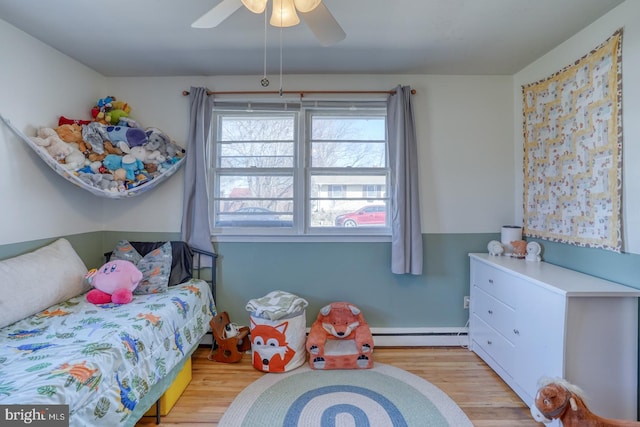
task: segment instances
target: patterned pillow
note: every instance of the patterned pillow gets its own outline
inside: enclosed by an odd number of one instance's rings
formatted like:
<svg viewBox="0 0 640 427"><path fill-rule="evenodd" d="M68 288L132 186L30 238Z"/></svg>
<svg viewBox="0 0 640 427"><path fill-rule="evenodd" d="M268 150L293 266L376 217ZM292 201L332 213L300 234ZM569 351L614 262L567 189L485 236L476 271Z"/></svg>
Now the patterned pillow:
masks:
<svg viewBox="0 0 640 427"><path fill-rule="evenodd" d="M134 291L134 294L146 294L166 292L168 288L172 262L172 249L170 241L150 252L143 257L138 252L127 240L121 240L116 246L110 258L130 261L136 265L138 269L142 272L143 278L138 286Z"/></svg>

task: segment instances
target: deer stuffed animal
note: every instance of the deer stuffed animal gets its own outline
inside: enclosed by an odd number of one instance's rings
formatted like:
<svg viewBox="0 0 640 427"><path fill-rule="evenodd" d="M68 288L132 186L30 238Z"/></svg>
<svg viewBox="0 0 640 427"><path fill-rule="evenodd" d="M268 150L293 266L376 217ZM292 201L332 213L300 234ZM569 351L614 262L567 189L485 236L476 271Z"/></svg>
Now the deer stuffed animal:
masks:
<svg viewBox="0 0 640 427"><path fill-rule="evenodd" d="M530 409L532 415L535 420L546 424L550 423L555 419L559 419L564 427L640 427L640 422L604 418L594 414L588 409L583 399L583 393L577 386L573 385L562 379L542 378L539 384L539 388L533 404Z"/></svg>

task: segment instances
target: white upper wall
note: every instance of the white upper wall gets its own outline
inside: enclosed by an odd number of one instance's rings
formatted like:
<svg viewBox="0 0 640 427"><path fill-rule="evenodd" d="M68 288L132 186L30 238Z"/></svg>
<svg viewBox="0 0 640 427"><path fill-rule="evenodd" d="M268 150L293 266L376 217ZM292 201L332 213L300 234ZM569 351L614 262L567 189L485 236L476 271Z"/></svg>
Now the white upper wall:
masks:
<svg viewBox="0 0 640 427"><path fill-rule="evenodd" d="M623 28L622 48L623 80L623 216L623 239L625 252L640 253L640 169L635 165L640 159L640 84L640 1L628 0L556 48L515 75L513 92L515 105L514 136L516 143L515 151L516 189L516 222L522 224L523 212L523 150L522 113L522 86L538 81L566 67L585 55L606 40L619 28Z"/></svg>
<svg viewBox="0 0 640 427"><path fill-rule="evenodd" d="M389 90L399 84L409 85L418 92L413 98L417 128L421 188L422 228L423 233L453 233L498 232L502 224L514 223L515 183L513 129L513 87L512 76L351 75L284 75L285 90ZM32 136L38 126L55 126L59 115L88 119L90 107L99 99L110 94L129 103L132 108L132 116L143 125L160 127L182 145L187 135L189 110L188 99L180 93L192 86L205 86L214 90L253 90L259 88L259 76L162 77L152 78L105 78L0 20L0 39L13 41L0 44L0 92L0 112L20 129ZM179 232L181 223L183 176L182 171L154 190L132 199L116 200L100 199L68 183L54 173L22 142L0 124L0 189L3 201L0 213L0 245L63 235L103 230Z"/></svg>
<svg viewBox="0 0 640 427"><path fill-rule="evenodd" d="M513 223L514 183L512 125L513 121L512 94L512 80L510 76L494 76L354 75L288 75L283 78L284 90L391 90L399 84L409 85L418 91L413 97L418 143L423 233L498 232L501 225ZM204 77L108 78L109 94L128 102L132 108L131 115L143 125L160 127L182 145L188 132L189 104L181 92L193 86L202 86L218 91L259 90L261 76L218 76ZM105 201L105 228L109 230L138 231L179 231L181 221L183 173L152 191L131 201Z"/></svg>
<svg viewBox="0 0 640 427"><path fill-rule="evenodd" d="M34 136L36 128L41 126L56 127L59 114L76 118L89 118L91 104L104 94L107 86L104 77L0 20L0 94L0 113L19 129ZM102 229L101 201L76 187L65 182L44 164L31 149L0 122L0 244L5 244Z"/></svg>

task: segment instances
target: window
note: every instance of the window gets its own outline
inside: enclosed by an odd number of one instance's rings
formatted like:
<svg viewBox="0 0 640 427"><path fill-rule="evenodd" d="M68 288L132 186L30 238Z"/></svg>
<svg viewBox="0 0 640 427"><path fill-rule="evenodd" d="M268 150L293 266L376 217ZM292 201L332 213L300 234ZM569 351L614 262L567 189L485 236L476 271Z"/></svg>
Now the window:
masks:
<svg viewBox="0 0 640 427"><path fill-rule="evenodd" d="M335 102L331 105L279 104L245 105L219 103L215 107L212 134L211 201L212 222L215 233L228 234L310 235L389 234L388 205L389 172L387 159L386 110L380 103L362 103L343 106Z"/></svg>

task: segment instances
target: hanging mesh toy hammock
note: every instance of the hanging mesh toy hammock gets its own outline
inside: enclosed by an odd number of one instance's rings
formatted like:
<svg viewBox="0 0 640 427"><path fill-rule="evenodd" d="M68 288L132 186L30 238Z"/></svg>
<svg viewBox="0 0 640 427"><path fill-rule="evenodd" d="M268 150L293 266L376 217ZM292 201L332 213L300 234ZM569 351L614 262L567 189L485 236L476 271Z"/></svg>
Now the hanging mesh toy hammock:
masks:
<svg viewBox="0 0 640 427"><path fill-rule="evenodd" d="M44 147L37 144L29 137L13 125L10 121L0 114L0 119L17 137L23 141L52 169L60 176L66 180L87 191L97 196L105 198L114 199L130 198L146 192L156 187L174 174L182 165L186 157L186 153L181 157L176 157L169 163L165 164L161 172L157 172L153 174L146 174L146 179L142 181L133 183L123 183L116 188L106 189L96 185L97 180L86 179L90 174L80 172L69 168L52 157Z"/></svg>

